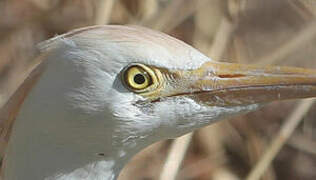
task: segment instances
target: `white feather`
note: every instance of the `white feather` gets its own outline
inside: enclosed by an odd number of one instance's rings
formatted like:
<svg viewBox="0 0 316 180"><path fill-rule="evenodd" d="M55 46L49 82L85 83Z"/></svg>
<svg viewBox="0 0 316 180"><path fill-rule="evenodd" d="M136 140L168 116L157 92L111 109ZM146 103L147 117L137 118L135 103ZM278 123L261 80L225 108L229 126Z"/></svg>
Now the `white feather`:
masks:
<svg viewBox="0 0 316 180"><path fill-rule="evenodd" d="M75 31L62 36L58 36L39 45L41 51L47 53L46 68L37 84L26 99L14 126L7 153L5 172L6 180L36 179L59 180L86 179L90 180L115 179L125 163L136 153L146 146L161 139L179 136L200 127L213 122L224 116L254 110L258 105L229 108L203 106L188 98L167 98L154 104L146 104L140 107L132 104L143 97L130 92L120 83L119 72L130 63L137 62L169 69L196 69L210 59L184 43L164 34L143 28L119 26L100 26Z"/></svg>

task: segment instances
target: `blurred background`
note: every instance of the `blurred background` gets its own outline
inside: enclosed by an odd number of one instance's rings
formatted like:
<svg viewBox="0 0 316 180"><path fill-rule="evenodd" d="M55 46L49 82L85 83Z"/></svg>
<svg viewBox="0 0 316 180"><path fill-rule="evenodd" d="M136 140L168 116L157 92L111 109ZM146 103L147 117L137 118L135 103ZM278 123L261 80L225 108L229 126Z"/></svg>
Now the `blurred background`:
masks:
<svg viewBox="0 0 316 180"><path fill-rule="evenodd" d="M245 63L273 64L302 67L316 68L316 0L310 0L206 0L22 0L0 0L0 108L5 104L12 94L25 78L34 63L35 55L34 47L39 42L63 33L75 28L97 24L131 24L144 26L167 33L188 43L213 59L219 61ZM285 180L311 180L316 179L316 134L313 130L316 125L316 107L311 100L299 101L276 102L265 107L259 111L214 124L210 126L176 140L168 140L156 143L144 150L131 160L120 175L119 180L171 180L175 179L200 180L236 180L240 179Z"/></svg>

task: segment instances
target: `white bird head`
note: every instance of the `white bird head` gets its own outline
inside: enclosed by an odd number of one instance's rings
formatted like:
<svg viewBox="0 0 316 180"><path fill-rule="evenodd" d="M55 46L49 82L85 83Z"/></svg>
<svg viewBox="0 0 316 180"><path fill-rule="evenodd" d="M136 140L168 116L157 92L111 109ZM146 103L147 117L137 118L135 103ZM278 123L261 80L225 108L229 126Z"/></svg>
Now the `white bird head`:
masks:
<svg viewBox="0 0 316 180"><path fill-rule="evenodd" d="M123 163L141 149L154 142L162 139L176 137L194 130L226 117L255 110L262 104L276 100L311 97L316 96L316 71L296 68L276 67L263 67L215 62L188 45L167 35L144 28L124 26L96 26L76 30L44 42L38 45L43 62L40 66L42 72L38 81L23 104L10 139L8 154L18 158L9 158L7 168L16 168L22 164L17 159L27 159L17 149L23 141L27 151L37 151L36 155L28 160L36 162L50 161L50 167L41 172L47 175L31 177L64 177L87 165L103 160L114 163L110 168L116 176ZM47 157L47 153L58 154L53 151L58 151L61 157ZM32 172L32 167L24 168L26 172ZM66 156L75 157L70 161ZM85 156L83 160L75 158Z"/></svg>

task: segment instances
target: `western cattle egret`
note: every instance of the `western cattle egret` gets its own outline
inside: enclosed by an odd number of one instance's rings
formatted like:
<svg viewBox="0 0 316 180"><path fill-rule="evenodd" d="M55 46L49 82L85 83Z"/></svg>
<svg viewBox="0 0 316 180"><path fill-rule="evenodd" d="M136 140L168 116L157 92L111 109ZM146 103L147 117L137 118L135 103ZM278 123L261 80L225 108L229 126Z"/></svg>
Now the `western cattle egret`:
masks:
<svg viewBox="0 0 316 180"><path fill-rule="evenodd" d="M124 164L136 153L145 147L161 139L177 137L224 118L255 110L263 104L276 100L312 97L316 96L316 70L284 67L263 67L215 62L188 45L165 34L141 27L106 25L83 28L53 38L38 45L39 57L42 62L32 72L2 110L1 131L1 140L4 156L2 175L5 180L84 180L116 179Z"/></svg>

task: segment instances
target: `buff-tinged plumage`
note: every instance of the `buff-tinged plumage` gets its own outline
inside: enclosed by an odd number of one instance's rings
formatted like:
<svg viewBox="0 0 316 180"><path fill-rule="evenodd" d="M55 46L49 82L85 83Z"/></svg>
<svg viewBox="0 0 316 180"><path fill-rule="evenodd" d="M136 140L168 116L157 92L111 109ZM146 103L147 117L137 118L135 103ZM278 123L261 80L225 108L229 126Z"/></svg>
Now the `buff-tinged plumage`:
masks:
<svg viewBox="0 0 316 180"><path fill-rule="evenodd" d="M179 136L212 123L223 118L255 110L262 104L276 100L312 97L316 96L316 71L297 68L265 67L250 66L215 62L188 45L165 34L140 27L130 26L95 26L81 29L53 38L38 45L40 62L1 112L1 127L2 149L5 155L2 172L4 179L12 180L29 179L70 180L87 179L91 180L102 179L115 179L124 165L132 156L143 148L159 140ZM132 73L127 73L132 69Z"/></svg>

